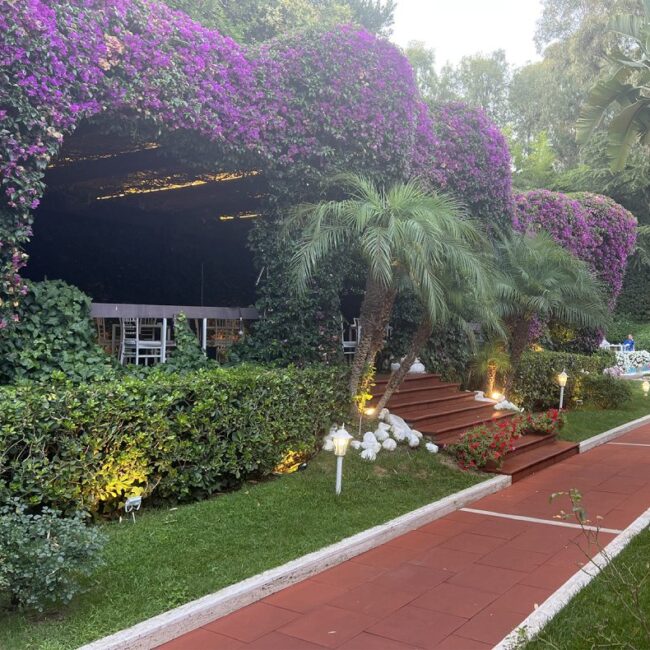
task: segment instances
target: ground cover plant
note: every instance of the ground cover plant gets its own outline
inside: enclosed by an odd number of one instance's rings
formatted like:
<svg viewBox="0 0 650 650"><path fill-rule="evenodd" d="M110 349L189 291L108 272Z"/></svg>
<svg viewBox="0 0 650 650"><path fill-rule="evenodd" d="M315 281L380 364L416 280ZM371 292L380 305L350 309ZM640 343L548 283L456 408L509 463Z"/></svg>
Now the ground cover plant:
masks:
<svg viewBox="0 0 650 650"><path fill-rule="evenodd" d="M335 459L333 454L322 452L310 462L306 470L260 483L248 483L239 491L175 509L150 509L146 505L134 524L129 522L101 524L100 528L108 537L104 555L105 564L89 583L90 590L63 610L41 617L0 612L0 647L16 650L67 650L297 557L481 481L489 477L461 471L447 464L442 456L401 447L395 452L381 456L376 463L366 463L355 454L349 454L344 463L343 491L339 498L334 495Z"/></svg>

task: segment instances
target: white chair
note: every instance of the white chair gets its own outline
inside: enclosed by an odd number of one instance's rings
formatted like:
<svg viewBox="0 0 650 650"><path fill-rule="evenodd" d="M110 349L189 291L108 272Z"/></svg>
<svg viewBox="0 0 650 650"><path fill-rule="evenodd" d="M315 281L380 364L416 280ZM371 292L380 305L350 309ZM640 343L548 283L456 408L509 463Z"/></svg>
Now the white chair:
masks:
<svg viewBox="0 0 650 650"><path fill-rule="evenodd" d="M353 357L361 337L361 326L359 318L354 318L352 324L344 323L343 318L341 318L341 339L344 356L349 357Z"/></svg>
<svg viewBox="0 0 650 650"><path fill-rule="evenodd" d="M123 365L129 361L138 365L142 359L146 365L149 361L158 362L162 361L163 355L163 344L161 339L156 340L151 338L143 338L140 320L136 318L122 318L120 322L121 339L120 344L120 363ZM151 325L147 325L148 330L147 335L151 334L156 330ZM160 333L161 328L157 328Z"/></svg>

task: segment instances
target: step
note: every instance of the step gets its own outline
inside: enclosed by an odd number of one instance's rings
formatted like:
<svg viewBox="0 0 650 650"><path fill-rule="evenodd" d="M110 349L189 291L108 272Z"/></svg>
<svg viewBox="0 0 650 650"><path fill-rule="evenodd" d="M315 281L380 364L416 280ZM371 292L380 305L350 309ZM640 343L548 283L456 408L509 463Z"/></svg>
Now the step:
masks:
<svg viewBox="0 0 650 650"><path fill-rule="evenodd" d="M495 473L510 475L514 482L563 460L578 453L580 445L572 442L555 440L511 457L508 455L499 469L485 470Z"/></svg>
<svg viewBox="0 0 650 650"><path fill-rule="evenodd" d="M415 417L408 417L408 422L413 425L416 429L420 426L433 425L443 425L464 416L476 416L483 420L488 419L495 412L492 404L473 400L470 402L463 402L457 405L451 404L445 408L435 409L435 407L428 413L424 413Z"/></svg>
<svg viewBox="0 0 650 650"><path fill-rule="evenodd" d="M406 375L401 385L411 384L434 378L440 380L441 375L432 373L412 373ZM389 374L382 374L375 377L375 382L376 386L385 386L390 379L391 375Z"/></svg>
<svg viewBox="0 0 650 650"><path fill-rule="evenodd" d="M475 403L474 395L471 393L455 392L451 394L439 397L407 402L401 404L393 405L391 412L401 416L405 419L418 416L418 414L447 410L451 407L461 404L468 403Z"/></svg>
<svg viewBox="0 0 650 650"><path fill-rule="evenodd" d="M389 407L398 405L404 402L421 400L429 396L434 397L445 395L451 395L459 392L460 384L456 383L439 383L434 385L424 386L416 388L403 388L393 393L389 400ZM379 391L373 388L373 399L376 403L383 394L383 390Z"/></svg>
<svg viewBox="0 0 650 650"><path fill-rule="evenodd" d="M418 380L403 381L395 392L404 392L410 390L425 390L429 388L436 388L441 385L448 385L448 382L445 382L437 376L431 375ZM386 387L386 382L376 383L371 389L372 394L383 394Z"/></svg>
<svg viewBox="0 0 650 650"><path fill-rule="evenodd" d="M509 459L530 451L539 447L546 445L555 441L557 436L553 433L548 434L526 434L513 441L514 448L506 454L508 459Z"/></svg>
<svg viewBox="0 0 650 650"><path fill-rule="evenodd" d="M488 415L479 413L474 415L465 415L453 421L445 423L421 423L415 428L423 433L433 438L434 442L438 441L438 436L442 437L454 434L458 435L462 433L466 430L480 424L486 424L500 420L504 418L509 418L513 417L513 413L509 411L494 411Z"/></svg>

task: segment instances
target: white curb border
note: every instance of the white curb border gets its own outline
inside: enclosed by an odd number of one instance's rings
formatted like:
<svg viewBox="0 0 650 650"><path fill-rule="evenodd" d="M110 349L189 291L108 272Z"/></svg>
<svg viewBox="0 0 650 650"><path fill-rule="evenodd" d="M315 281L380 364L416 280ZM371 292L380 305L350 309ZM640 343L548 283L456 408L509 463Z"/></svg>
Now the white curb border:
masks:
<svg viewBox="0 0 650 650"><path fill-rule="evenodd" d="M319 550L262 573L142 622L132 627L83 646L78 650L148 650L182 635L313 575L433 521L511 485L511 476L500 475L463 490Z"/></svg>
<svg viewBox="0 0 650 650"><path fill-rule="evenodd" d="M636 536L650 525L650 507L612 541L586 565L569 579L540 606L498 644L494 646L492 650L512 650L518 647L523 639L531 639L544 628L546 624L568 604L570 600L589 584L611 560L617 556L632 540Z"/></svg>
<svg viewBox="0 0 650 650"><path fill-rule="evenodd" d="M650 422L650 415L647 415L609 430L580 442L579 447L579 453L583 453L593 448L606 443L622 435L639 426Z"/></svg>

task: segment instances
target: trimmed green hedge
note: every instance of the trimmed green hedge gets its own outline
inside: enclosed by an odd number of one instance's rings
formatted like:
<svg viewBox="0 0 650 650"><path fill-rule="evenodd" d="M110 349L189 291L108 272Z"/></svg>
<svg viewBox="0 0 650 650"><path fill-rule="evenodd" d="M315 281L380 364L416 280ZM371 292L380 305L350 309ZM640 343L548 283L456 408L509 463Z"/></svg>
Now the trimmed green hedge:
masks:
<svg viewBox="0 0 650 650"><path fill-rule="evenodd" d="M0 390L0 504L14 497L34 506L51 506L69 513L80 509L105 515L117 509L127 495L141 493L157 502L199 499L234 487L248 477L269 475L288 449L313 449L325 428L342 416L346 406L346 382L341 369L317 367L309 369L265 369L243 366L231 369L213 369L178 375L155 372L143 379L127 378L120 381L75 386L67 383L46 387L23 385Z"/></svg>
<svg viewBox="0 0 650 650"><path fill-rule="evenodd" d="M614 355L607 353L597 353L593 355L583 355L565 352L560 352L540 351L542 352L527 352L523 355L521 363L515 376L511 393L508 397L518 404L528 409L541 410L558 407L560 390L557 381L557 376L564 368L569 376L565 390L564 401L565 405L570 405L577 381L582 373L586 372L600 375L606 367L615 365Z"/></svg>

